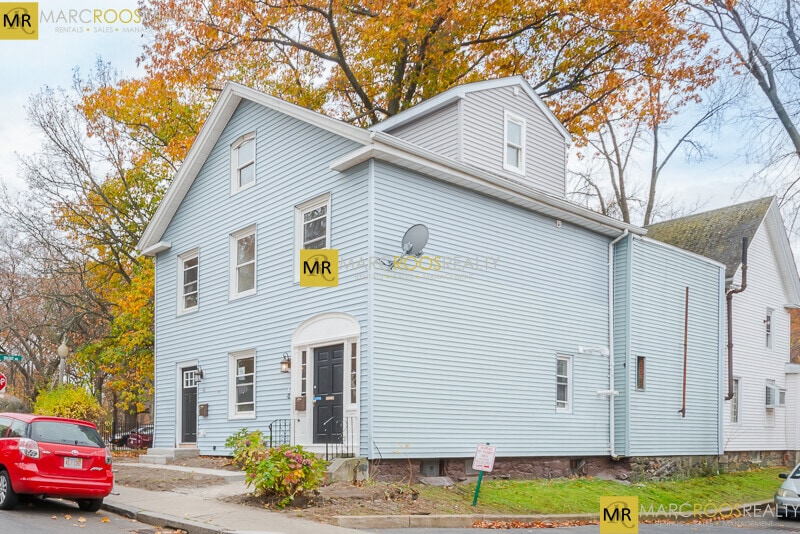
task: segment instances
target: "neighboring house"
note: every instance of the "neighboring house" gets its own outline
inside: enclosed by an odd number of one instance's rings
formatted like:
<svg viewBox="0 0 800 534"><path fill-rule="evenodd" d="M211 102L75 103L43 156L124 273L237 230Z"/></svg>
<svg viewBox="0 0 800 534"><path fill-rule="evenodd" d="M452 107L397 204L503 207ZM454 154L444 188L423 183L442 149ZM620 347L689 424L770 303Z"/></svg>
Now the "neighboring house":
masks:
<svg viewBox="0 0 800 534"><path fill-rule="evenodd" d="M747 452L759 457L764 451L774 451L774 456L782 458L785 451L796 451L800 449L799 409L800 365L791 365L790 346L791 324L789 311L800 306L800 281L777 201L773 196L648 226L648 236L719 261L726 265L726 288L730 290L742 286L742 240L748 238L746 289L732 296L733 378L732 382L733 398L725 402L724 423L725 434L724 447L726 453Z"/></svg>
<svg viewBox="0 0 800 534"><path fill-rule="evenodd" d="M459 86L367 130L360 129L236 84L227 84L139 244L141 252L156 257L155 448L197 447L202 454L229 454L224 440L244 426L322 452L333 448L371 460L373 471L409 476L407 469L464 474L478 444L488 442L498 446L498 471L562 475L585 464L595 466L621 456L716 455L722 451L721 412L724 268L720 263L643 237L644 231L565 201L565 160L569 135L521 76ZM338 249L340 279L335 287L300 286L300 249ZM402 256L403 233L420 223L430 232L421 256ZM683 362L686 287L689 291L687 368Z"/></svg>

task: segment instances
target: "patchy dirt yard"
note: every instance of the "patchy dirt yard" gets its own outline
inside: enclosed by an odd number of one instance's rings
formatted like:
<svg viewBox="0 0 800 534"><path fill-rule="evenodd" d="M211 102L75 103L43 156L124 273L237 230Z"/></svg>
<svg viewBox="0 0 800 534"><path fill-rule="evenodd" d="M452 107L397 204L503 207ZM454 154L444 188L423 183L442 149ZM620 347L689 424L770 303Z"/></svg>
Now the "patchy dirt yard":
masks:
<svg viewBox="0 0 800 534"><path fill-rule="evenodd" d="M295 503L286 508L283 513L329 523L334 515L374 515L407 514L422 515L448 513L469 513L476 511L457 502L457 492L464 491L457 487L453 489L453 500L441 499L432 500L425 497L425 486L368 482L363 484L337 483L322 487L318 492L297 499ZM203 488L227 484L222 477L162 469L143 468L129 465L139 460L134 457L117 457L113 460L116 484L157 491L180 491L189 488ZM171 465L239 471L230 458L210 457L199 457L178 461ZM226 502L275 509L272 504L250 494L242 482L240 493L222 498Z"/></svg>

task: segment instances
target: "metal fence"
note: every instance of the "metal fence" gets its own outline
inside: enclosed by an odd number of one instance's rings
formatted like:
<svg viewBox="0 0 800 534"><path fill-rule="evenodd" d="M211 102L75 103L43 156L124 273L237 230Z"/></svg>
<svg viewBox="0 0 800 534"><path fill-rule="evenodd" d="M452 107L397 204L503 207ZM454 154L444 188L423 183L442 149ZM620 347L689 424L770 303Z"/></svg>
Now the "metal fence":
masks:
<svg viewBox="0 0 800 534"><path fill-rule="evenodd" d="M105 442L114 450L143 450L152 446L153 432L153 424L133 423L118 422L107 422L97 424L98 431Z"/></svg>

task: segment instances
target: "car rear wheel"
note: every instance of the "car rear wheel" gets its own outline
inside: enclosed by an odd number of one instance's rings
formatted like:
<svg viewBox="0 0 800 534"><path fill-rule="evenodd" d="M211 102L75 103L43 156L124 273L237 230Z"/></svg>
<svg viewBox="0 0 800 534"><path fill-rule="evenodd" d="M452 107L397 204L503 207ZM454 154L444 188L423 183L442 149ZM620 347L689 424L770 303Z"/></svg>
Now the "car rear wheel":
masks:
<svg viewBox="0 0 800 534"><path fill-rule="evenodd" d="M12 487L9 475L7 471L2 470L0 473L0 509L5 510L13 509L17 503L17 496Z"/></svg>
<svg viewBox="0 0 800 534"><path fill-rule="evenodd" d="M76 501L81 511L94 512L99 511L103 502L103 499L80 499Z"/></svg>

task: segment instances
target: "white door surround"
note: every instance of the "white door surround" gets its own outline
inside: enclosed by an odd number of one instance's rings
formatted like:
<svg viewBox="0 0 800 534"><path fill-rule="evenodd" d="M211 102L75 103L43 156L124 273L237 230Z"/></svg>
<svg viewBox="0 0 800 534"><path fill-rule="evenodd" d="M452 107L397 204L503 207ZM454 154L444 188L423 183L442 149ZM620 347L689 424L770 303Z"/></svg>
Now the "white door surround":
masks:
<svg viewBox="0 0 800 534"><path fill-rule="evenodd" d="M295 443L313 452L320 453L325 452L325 444L313 444L314 418L314 348L340 344L344 345L343 379L344 385L343 413L345 432L343 439L355 455L359 457L360 415L359 408L360 366L361 358L360 335L360 324L352 315L338 312L329 312L316 315L302 322L295 331L292 337L291 393L292 435ZM296 409L305 402L305 410ZM355 388L350 387L355 378ZM302 396L306 399L298 401Z"/></svg>

